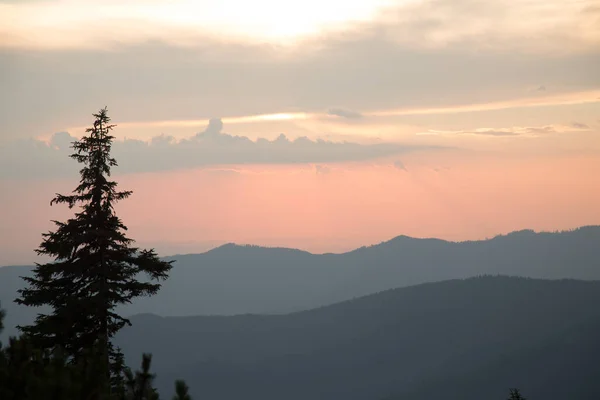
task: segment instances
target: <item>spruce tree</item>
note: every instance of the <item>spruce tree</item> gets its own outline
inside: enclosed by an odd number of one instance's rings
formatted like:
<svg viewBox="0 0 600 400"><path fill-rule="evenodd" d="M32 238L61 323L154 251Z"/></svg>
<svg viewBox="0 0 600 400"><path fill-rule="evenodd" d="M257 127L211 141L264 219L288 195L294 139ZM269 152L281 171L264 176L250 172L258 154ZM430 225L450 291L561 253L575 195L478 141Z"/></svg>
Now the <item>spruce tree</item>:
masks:
<svg viewBox="0 0 600 400"><path fill-rule="evenodd" d="M507 399L510 400L526 400L520 393L519 389L513 388L514 389L510 389L510 397Z"/></svg>
<svg viewBox="0 0 600 400"><path fill-rule="evenodd" d="M5 312L0 306L0 333L2 332L4 327L3 326L3 320L5 316ZM1 303L0 305L1 307Z"/></svg>
<svg viewBox="0 0 600 400"><path fill-rule="evenodd" d="M173 400L191 400L191 396L189 394L189 388L185 382L186 381L180 380L175 381L176 394L173 398Z"/></svg>
<svg viewBox="0 0 600 400"><path fill-rule="evenodd" d="M132 191L118 191L116 182L110 180L111 168L117 166L117 162L111 155L111 149L114 138L111 134L113 127L105 108L94 114L95 120L92 127L86 130L86 135L72 144L74 152L70 157L82 164L79 184L70 195L57 194L50 204L66 204L71 209L78 205L79 210L65 222L55 221L56 230L43 234L44 240L36 251L40 255L51 256L55 261L36 265L33 277L23 277L29 287L19 291L20 297L15 302L25 305L37 307L47 305L51 307L51 313L38 315L33 325L18 327L40 349L62 348L71 363L86 366L86 358L90 351L94 352L93 360L101 360L100 366L94 361L101 387L96 389L94 398L106 398L115 387L122 386L121 376L123 361L121 351L112 345L111 338L130 321L115 312L117 306L130 302L138 296L149 296L155 294L161 286L159 282L167 278L172 264L160 260L154 250L141 250L133 246L133 240L125 235L126 227L115 212L114 204L131 196ZM143 273L149 278L144 280Z"/></svg>
<svg viewBox="0 0 600 400"><path fill-rule="evenodd" d="M5 383L7 378L8 370L7 362L5 358L2 342L0 342L0 395L3 391L3 387ZM5 316L5 312L0 307L0 335L2 332L4 327L3 324L3 320ZM1 399L5 397L0 397Z"/></svg>
<svg viewBox="0 0 600 400"><path fill-rule="evenodd" d="M125 400L158 400L159 398L158 393L153 386L153 381L155 378L155 374L150 373L151 362L152 358L152 354L143 354L142 360L141 371L136 371L135 375L128 369L125 370L125 374L127 378Z"/></svg>

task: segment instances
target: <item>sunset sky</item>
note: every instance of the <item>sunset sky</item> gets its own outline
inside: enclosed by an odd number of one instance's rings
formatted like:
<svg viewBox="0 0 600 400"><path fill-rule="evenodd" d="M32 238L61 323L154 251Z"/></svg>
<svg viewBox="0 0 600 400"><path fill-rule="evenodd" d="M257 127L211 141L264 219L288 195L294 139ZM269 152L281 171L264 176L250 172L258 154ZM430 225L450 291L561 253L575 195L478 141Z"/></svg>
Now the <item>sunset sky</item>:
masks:
<svg viewBox="0 0 600 400"><path fill-rule="evenodd" d="M292 247L318 252L338 252L404 235L455 240L480 239L520 229L559 230L600 223L600 3L596 0L218 0L102 0L0 0L0 265L33 263L42 232L52 229L51 219L67 219L70 210L48 204L55 193L70 192L77 183L79 166L69 158L69 144L94 122L91 114L106 106L116 126L114 152L119 164L114 176L121 188L134 190L134 195L117 209L138 245L155 247L161 255L199 252L226 242Z"/></svg>

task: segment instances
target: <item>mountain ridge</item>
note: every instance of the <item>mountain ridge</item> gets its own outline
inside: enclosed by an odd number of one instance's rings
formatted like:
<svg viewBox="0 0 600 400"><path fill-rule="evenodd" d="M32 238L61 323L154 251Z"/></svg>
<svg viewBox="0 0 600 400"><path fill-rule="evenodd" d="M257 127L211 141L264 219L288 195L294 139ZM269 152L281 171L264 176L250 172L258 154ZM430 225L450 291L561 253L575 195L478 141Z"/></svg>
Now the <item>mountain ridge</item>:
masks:
<svg viewBox="0 0 600 400"><path fill-rule="evenodd" d="M502 234L498 234L490 238L457 240L451 240L433 237L419 237L400 234L382 242L362 246L342 252L313 252L299 248L280 246L271 246L246 243L227 242L210 249L203 252L177 253L160 257L165 260L169 260L181 257L197 256L221 251L229 249L254 249L277 250L287 250L312 255L342 255L352 253L364 249L375 248L398 242L402 240L418 242L418 241L441 242L451 244L460 244L488 242L505 238L513 238L519 235L525 234L542 235L552 235L591 230L600 230L600 225L584 225L575 228L551 231L541 230L537 231L532 229L521 229ZM33 264L10 264L6 265L0 265L0 268L11 267L33 267Z"/></svg>
<svg viewBox="0 0 600 400"><path fill-rule="evenodd" d="M586 395L600 393L600 380L584 380L559 368L563 363L576 371L583 365L587 365L589 374L600 376L600 366L595 362L600 355L600 343L595 339L600 332L600 281L583 281L570 279L550 280L500 276L484 276L466 279L456 279L395 289L315 309L282 315L160 317L145 315L132 317L133 326L125 329L117 338L117 342L131 358L143 351L153 352L159 388L168 389L172 379L183 378L198 385L192 387L193 396L225 400L234 399L245 393L261 399L345 398L349 399L388 398L427 400L440 397L444 387L451 385L461 389L461 382L472 382L477 389L472 392L446 391L450 399L477 400L487 391L494 397L517 383L530 398L562 399L548 392L565 393L572 382L577 383L572 398L592 399ZM430 393L431 383L441 383L437 393ZM478 373L475 379L469 380L469 376L483 368L488 374ZM161 343L171 343L165 349Z"/></svg>
<svg viewBox="0 0 600 400"><path fill-rule="evenodd" d="M600 279L600 226L587 226L567 231L535 233L531 230L523 230L485 240L457 242L399 236L389 241L339 254L314 254L300 250L254 246L225 245L205 253L173 257L176 261L169 278L155 297L138 299L132 304L119 309L120 314L131 315L150 312L159 315L180 315L284 314L313 308L379 292L383 290L445 280L485 275L502 275L549 279L568 278L590 280ZM31 323L38 310L16 305L13 301L24 284L18 276L31 274L31 267L0 267L0 304L8 311L4 336L15 333L14 326Z"/></svg>
<svg viewBox="0 0 600 400"><path fill-rule="evenodd" d="M341 252L313 252L299 248L279 246L270 246L229 242L218 246L204 252L196 253L181 253L165 256L164 259L171 259L179 257L193 256L205 254L228 249L246 249L287 250L312 255L342 255L356 252L362 249L376 248L403 241L424 242L441 242L451 244L459 244L489 242L489 241L500 240L507 238L511 239L526 234L529 236L542 235L552 235L576 232L581 231L600 230L600 225L585 225L578 227L569 229L549 231L528 229L522 229L509 232L505 234L498 234L490 238L459 240L456 241L433 237L419 237L400 234L387 240L369 245L365 245L349 250Z"/></svg>

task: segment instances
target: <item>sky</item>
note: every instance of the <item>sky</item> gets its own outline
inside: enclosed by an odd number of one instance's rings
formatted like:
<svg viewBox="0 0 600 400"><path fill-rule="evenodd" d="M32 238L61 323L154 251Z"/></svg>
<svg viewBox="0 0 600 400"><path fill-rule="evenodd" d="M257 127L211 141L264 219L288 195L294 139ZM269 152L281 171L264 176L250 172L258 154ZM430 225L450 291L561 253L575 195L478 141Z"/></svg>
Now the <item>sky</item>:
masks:
<svg viewBox="0 0 600 400"><path fill-rule="evenodd" d="M69 193L77 184L79 166L69 158L71 144L93 123L92 114L106 105L115 127L114 154L120 164L113 177L134 195L116 208L139 246L156 248L160 255L199 252L229 242L300 248L315 252L339 252L405 235L460 240L483 239L521 229L557 231L600 222L600 3L586 0L225 0L217 1L165 0L0 0L0 265L36 262L35 250L54 219L68 219L70 210L48 204L55 193Z"/></svg>

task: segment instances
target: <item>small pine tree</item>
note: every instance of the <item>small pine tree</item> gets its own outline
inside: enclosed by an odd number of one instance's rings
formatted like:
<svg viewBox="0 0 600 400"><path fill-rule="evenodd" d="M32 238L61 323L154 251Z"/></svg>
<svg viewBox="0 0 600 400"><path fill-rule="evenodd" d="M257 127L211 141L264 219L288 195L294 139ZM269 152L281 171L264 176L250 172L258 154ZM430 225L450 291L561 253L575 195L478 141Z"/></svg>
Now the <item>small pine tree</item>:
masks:
<svg viewBox="0 0 600 400"><path fill-rule="evenodd" d="M100 363L95 366L100 370L97 375L103 386L94 398L109 398L112 386L116 391L122 382L119 378L123 366L121 351L113 347L110 339L124 326L130 324L129 320L115 313L115 308L119 305L131 302L135 297L154 295L161 286L157 281L167 278L171 264L160 260L153 250L140 250L132 246L133 241L125 235L126 227L115 213L114 204L131 196L131 191L117 191L117 183L110 180L111 168L117 166L117 161L110 156L113 138L110 131L114 128L105 108L94 114L95 120L92 127L86 130L87 135L73 143L74 154L70 156L82 165L80 182L71 195L57 194L50 204L63 203L72 208L78 205L81 209L65 222L53 221L58 229L43 235L44 239L37 251L41 255L48 255L54 258L54 263L37 264L32 277L23 277L29 287L19 291L20 297L15 301L23 305L36 307L48 305L53 309L49 315L39 314L32 326L19 326L22 333L28 336L36 346L42 349L62 348L70 362L77 363L92 349L98 353L91 356ZM150 281L139 280L142 272L149 276Z"/></svg>
<svg viewBox="0 0 600 400"><path fill-rule="evenodd" d="M510 395L508 399L509 400L526 400L520 393L519 389L513 388L511 389L510 390Z"/></svg>
<svg viewBox="0 0 600 400"><path fill-rule="evenodd" d="M102 386L98 382L102 377L98 375L101 370L102 363L95 359L98 353L92 349L86 349L83 357L79 358L78 363L68 363L67 356L62 349L56 348L52 351L35 348L30 340L24 335L18 338L10 337L8 346L3 348L0 342L0 399L5 400L78 400L98 397ZM115 400L159 400L158 392L152 386L155 375L150 373L151 359L151 354L144 354L141 371L136 371L135 375L127 368L123 366L123 372L126 378L119 391L113 391L111 398ZM176 395L173 400L192 400L188 393L188 388L184 381L175 381ZM2 331L2 324L5 313L0 310L0 334Z"/></svg>
<svg viewBox="0 0 600 400"><path fill-rule="evenodd" d="M189 394L189 388L185 382L186 381L180 380L175 381L175 386L176 394L173 398L173 400L191 400L191 396Z"/></svg>
<svg viewBox="0 0 600 400"><path fill-rule="evenodd" d="M3 389L7 380L8 368L6 360L4 354L4 350L1 341L0 343L0 395L2 395ZM2 333L4 327L3 324L3 320L5 316L5 312L0 308L0 333ZM1 399L5 397L0 396Z"/></svg>
<svg viewBox="0 0 600 400"><path fill-rule="evenodd" d="M5 316L5 312L0 306L0 333L4 330L3 322ZM1 307L1 303L0 305Z"/></svg>
<svg viewBox="0 0 600 400"><path fill-rule="evenodd" d="M155 375L150 373L150 369L152 357L151 354L143 354L141 371L136 371L135 376L129 369L125 370L126 380L126 385L125 400L159 400L158 392L152 386Z"/></svg>

